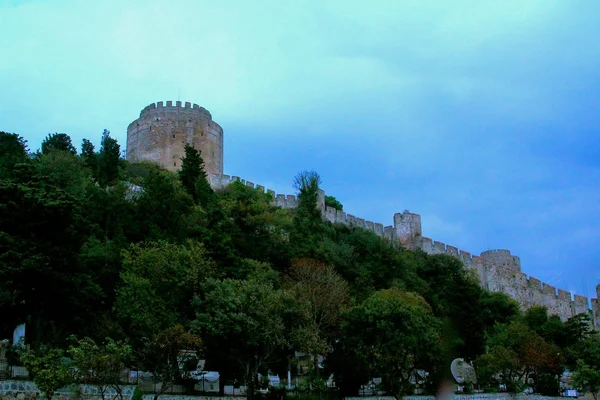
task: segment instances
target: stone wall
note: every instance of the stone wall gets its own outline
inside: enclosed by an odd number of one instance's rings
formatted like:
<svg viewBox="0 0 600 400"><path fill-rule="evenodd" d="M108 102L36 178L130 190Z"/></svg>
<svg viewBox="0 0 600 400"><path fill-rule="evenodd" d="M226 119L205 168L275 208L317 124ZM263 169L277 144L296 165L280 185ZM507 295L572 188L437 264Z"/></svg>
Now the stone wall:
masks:
<svg viewBox="0 0 600 400"><path fill-rule="evenodd" d="M522 273L520 259L508 250L492 250L484 251L478 256L457 248L422 236L421 217L406 210L393 216L393 225L385 226L330 207L326 207L324 201L325 193L321 191L319 198L319 205L324 219L331 222L360 227L371 231L380 236L414 249L420 249L429 254L446 254L459 258L467 269L474 270L479 278L482 287L492 292L503 292L519 302L523 311L535 305L541 305L547 307L550 314L556 314L564 321L571 317L581 313L587 313L591 316L595 329L600 330L600 284L596 288L597 298L591 299L591 310L587 298L558 289L535 278ZM242 179L225 175L210 175L209 180L214 189L222 188L234 181L239 181L248 186L264 191L264 187ZM284 208L297 208L297 198L293 195L276 194L270 190L265 191L273 195L275 205Z"/></svg>
<svg viewBox="0 0 600 400"><path fill-rule="evenodd" d="M45 399L44 395L35 385L32 381L7 380L5 381L0 381L0 400L22 400ZM102 399L97 388L89 385L72 385L71 387L60 389L53 395L53 400L73 400L78 399L93 400L109 400L118 399L116 391L111 388L107 388L104 399ZM128 385L123 387L123 400L131 400L135 389L135 385Z"/></svg>
<svg viewBox="0 0 600 400"><path fill-rule="evenodd" d="M132 122L127 129L127 159L131 161L151 161L170 171L175 171L181 168L181 159L184 155L184 147L187 142L201 151L201 155L205 163L206 171L211 174L223 174L223 130L212 118L211 114L205 109L197 105L187 102L182 106L181 100L174 103L168 100L165 107L164 102L153 103L142 110L139 118Z"/></svg>
<svg viewBox="0 0 600 400"><path fill-rule="evenodd" d="M499 393L482 393L480 394L473 394L469 395L463 394L454 394L451 399L456 400L511 400L557 400L564 397L554 397L531 394L519 393L521 394ZM395 398L391 396L384 396L374 397L368 396L370 397L345 397L345 400L395 400ZM436 400L436 396L403 396L402 400ZM578 399L583 400L588 397L583 396Z"/></svg>

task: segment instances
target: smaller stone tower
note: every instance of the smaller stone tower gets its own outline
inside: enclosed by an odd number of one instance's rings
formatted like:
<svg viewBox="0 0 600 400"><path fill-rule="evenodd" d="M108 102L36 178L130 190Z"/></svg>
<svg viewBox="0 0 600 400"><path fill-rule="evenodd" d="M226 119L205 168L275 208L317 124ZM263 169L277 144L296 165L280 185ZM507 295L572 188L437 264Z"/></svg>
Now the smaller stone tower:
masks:
<svg viewBox="0 0 600 400"><path fill-rule="evenodd" d="M139 118L132 122L127 129L127 159L131 161L151 161L170 171L180 170L181 164L181 159L184 155L184 146L188 143L200 151L205 164L205 169L208 174L223 175L223 130L212 118L211 114L203 107L187 102L182 106L181 100L174 103L168 100L165 107L164 102L153 103L143 109Z"/></svg>
<svg viewBox="0 0 600 400"><path fill-rule="evenodd" d="M595 299L591 299L592 309L593 321L595 329L600 331L600 284L596 286L596 297Z"/></svg>
<svg viewBox="0 0 600 400"><path fill-rule="evenodd" d="M394 216L394 226L395 236L404 247L413 248L418 245L418 241L422 235L421 224L421 215L410 213L407 209L402 213L396 213Z"/></svg>
<svg viewBox="0 0 600 400"><path fill-rule="evenodd" d="M520 272L521 270L520 257L512 255L509 250L498 249L500 250L491 250L485 251L481 253L481 257L485 260L495 265L502 266L510 269L514 271Z"/></svg>

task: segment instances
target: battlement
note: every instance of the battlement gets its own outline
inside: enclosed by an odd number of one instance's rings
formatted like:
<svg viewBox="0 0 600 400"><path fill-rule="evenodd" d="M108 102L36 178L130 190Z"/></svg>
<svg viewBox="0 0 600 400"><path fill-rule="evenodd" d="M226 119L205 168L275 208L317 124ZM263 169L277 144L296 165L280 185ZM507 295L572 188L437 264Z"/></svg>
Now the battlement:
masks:
<svg viewBox="0 0 600 400"><path fill-rule="evenodd" d="M167 113L171 117L181 114L181 116L195 116L196 118L205 119L212 121L212 116L209 111L197 104L193 104L189 102L182 103L181 101L176 101L173 106L173 101L166 101L166 106L164 102L160 101L160 102L150 104L140 111L140 119L165 116Z"/></svg>
<svg viewBox="0 0 600 400"><path fill-rule="evenodd" d="M211 186L214 190L223 189L233 182L239 182L244 185L254 189L258 190L271 196L275 206L283 208L296 208L298 205L298 200L295 195L277 194L275 191L268 189L261 185L256 185L252 182L244 180L238 176L220 175L215 175L209 174L208 179Z"/></svg>

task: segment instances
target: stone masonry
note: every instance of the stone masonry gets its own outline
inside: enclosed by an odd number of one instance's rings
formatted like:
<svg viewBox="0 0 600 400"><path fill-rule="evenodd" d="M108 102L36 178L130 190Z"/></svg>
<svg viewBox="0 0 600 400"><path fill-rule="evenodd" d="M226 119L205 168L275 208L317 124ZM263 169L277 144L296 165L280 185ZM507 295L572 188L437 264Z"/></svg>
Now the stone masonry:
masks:
<svg viewBox="0 0 600 400"><path fill-rule="evenodd" d="M184 147L187 142L200 151L208 174L223 174L223 130L212 118L211 114L205 109L197 105L186 102L183 106L180 101L175 102L167 101L166 106L161 102L151 104L142 110L139 118L132 122L127 129L127 159L131 161L151 161L170 171L175 171L181 167L181 159L184 155Z"/></svg>
<svg viewBox="0 0 600 400"><path fill-rule="evenodd" d="M484 251L478 256L457 248L422 236L421 216L407 211L393 215L393 225L385 226L324 205L325 194L321 190L319 204L324 220L359 227L372 231L376 234L411 249L420 249L429 254L446 254L459 258L467 269L475 271L483 288L496 292L503 292L519 302L523 310L535 305L541 305L564 320L581 313L587 313L591 316L595 329L600 330L600 284L596 288L596 298L592 298L589 306L587 297L575 295L542 282L521 272L520 259L508 250L494 250ZM210 113L204 108L186 102L183 107L179 101L174 105L169 101L165 105L161 102L149 105L141 111L140 117L129 125L127 137L127 159L133 161L153 161L172 172L179 169L185 143L189 143L201 151L212 188L223 188L235 180L264 192L265 188L235 176L223 175L223 129L213 121ZM298 205L296 196L280 194L267 190L273 197L274 204L283 208L294 208Z"/></svg>

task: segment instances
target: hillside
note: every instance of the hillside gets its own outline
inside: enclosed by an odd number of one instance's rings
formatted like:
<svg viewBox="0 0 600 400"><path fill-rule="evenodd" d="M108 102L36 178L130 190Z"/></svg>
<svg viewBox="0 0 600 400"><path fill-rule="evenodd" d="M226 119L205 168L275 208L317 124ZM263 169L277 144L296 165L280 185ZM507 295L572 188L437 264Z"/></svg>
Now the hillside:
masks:
<svg viewBox="0 0 600 400"><path fill-rule="evenodd" d="M478 275L466 268L460 258L407 248L365 229L325 220L317 204L320 179L316 173L300 172L293 180L298 191L296 208L277 207L271 194L234 182L214 192L207 180L200 153L187 145L180 172L172 173L149 163L132 163L120 158L120 146L106 131L98 152L86 139L78 153L66 134L49 135L37 153L30 153L21 136L0 132L0 338L10 337L16 324L27 323L27 341L39 357L50 348L76 355L86 342L104 343L107 338L131 346L132 357L126 362L148 372L173 361L157 355L156 345L174 338L187 338L177 351L193 345L206 359L206 370L219 371L224 382L243 381L252 389L258 373L274 372L284 377L296 353L308 355L307 375L315 385L332 374L341 393L354 395L361 384L380 376L386 391L396 394L412 392L416 370L426 370L430 375L419 384L431 393L449 373L450 362L458 356L475 362L481 387L494 388L503 383L515 391L527 380L537 393L556 393L559 375L567 368L576 369L578 359L586 366L600 370L598 335L591 331L589 314L581 313L565 321L536 306L522 314L517 303L501 292L490 292L481 287ZM297 357L293 368L301 371Z"/></svg>

